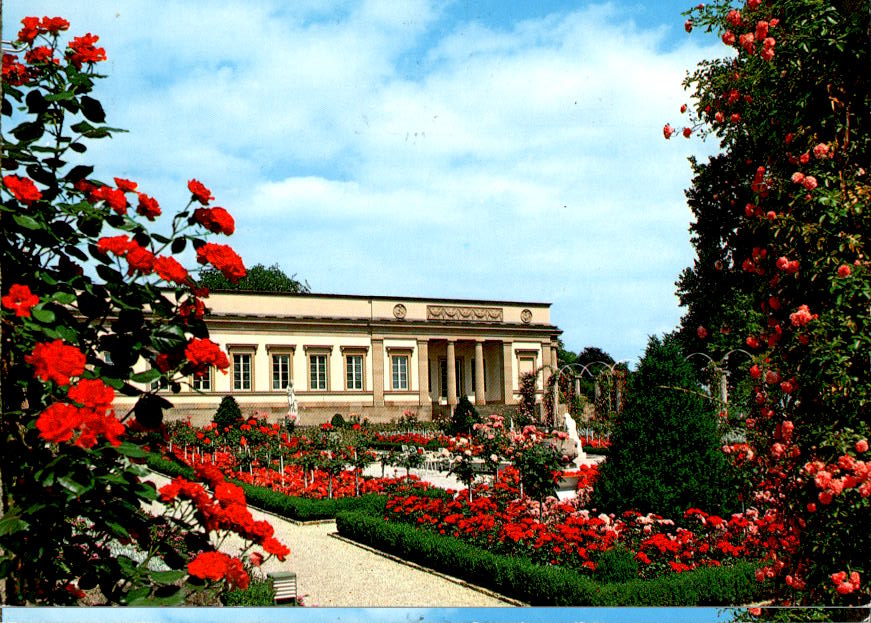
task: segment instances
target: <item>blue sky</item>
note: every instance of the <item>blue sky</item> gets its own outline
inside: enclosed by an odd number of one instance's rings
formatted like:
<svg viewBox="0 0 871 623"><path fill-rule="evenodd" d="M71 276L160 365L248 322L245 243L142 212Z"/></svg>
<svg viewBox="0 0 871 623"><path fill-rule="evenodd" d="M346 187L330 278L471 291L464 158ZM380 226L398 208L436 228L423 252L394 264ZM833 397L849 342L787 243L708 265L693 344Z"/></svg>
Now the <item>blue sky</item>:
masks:
<svg viewBox="0 0 871 623"><path fill-rule="evenodd" d="M383 608L361 609L346 608L264 609L236 608L232 609L190 608L146 609L132 608L128 609L113 609L111 618L118 623L171 623L180 622L209 623L228 621L235 623L282 623L286 622L325 623L588 623L658 623L667 619L670 623L702 623L730 620L730 616L714 608L640 608L632 609L610 608L468 608L455 609ZM5 608L2 619L11 623L89 623L93 618L93 610L78 608L47 609L43 608Z"/></svg>
<svg viewBox="0 0 871 623"><path fill-rule="evenodd" d="M199 178L236 218L237 232L229 241L249 265L274 263L308 281L315 292L553 302L552 321L562 329L566 348L602 347L617 359L637 359L650 335L673 329L681 318L673 283L693 258L688 231L691 215L682 194L691 179L687 155L712 153L717 145L662 137L663 123L681 124L682 78L701 59L723 54L725 48L709 36L687 36L680 13L690 3L672 1L552 2L459 1L349 2L300 1L124 2L71 3L9 0L3 3L4 39L13 36L23 15L64 15L71 23L71 34L98 33L109 57L98 92L110 124L130 131L96 143L87 155L99 178L126 177L136 181L170 213L187 202L186 180Z"/></svg>

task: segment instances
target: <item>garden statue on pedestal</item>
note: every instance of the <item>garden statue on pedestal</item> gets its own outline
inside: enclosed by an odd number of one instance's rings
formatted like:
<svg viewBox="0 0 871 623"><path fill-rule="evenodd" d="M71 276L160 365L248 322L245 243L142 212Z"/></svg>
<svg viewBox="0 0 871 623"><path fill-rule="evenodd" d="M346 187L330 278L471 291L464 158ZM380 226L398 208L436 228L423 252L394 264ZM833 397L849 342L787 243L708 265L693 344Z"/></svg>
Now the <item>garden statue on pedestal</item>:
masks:
<svg viewBox="0 0 871 623"><path fill-rule="evenodd" d="M586 459L586 453L583 452L582 447L582 443L578 434L577 427L575 422L567 411L564 415L564 421L567 431L569 440L573 441L576 450L573 462L575 468L580 468L582 460Z"/></svg>
<svg viewBox="0 0 871 623"><path fill-rule="evenodd" d="M287 390L288 410L287 419L290 424L297 425L299 422L299 403L296 397L292 381L288 381Z"/></svg>

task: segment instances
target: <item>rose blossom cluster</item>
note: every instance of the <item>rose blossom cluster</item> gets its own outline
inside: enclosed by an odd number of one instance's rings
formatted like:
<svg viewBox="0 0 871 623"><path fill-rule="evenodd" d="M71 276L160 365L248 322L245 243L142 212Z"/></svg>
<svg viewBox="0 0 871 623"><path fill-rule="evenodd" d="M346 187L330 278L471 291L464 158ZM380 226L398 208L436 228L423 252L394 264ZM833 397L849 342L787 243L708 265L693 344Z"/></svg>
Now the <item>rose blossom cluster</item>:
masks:
<svg viewBox="0 0 871 623"><path fill-rule="evenodd" d="M51 403L37 418L36 425L41 437L49 442L58 443L69 441L76 435L75 445L84 448L91 448L97 443L98 437L104 437L112 445L117 447L121 443L119 437L125 433L125 426L115 417L112 405L114 398L114 390L98 379L82 379L68 390L68 397L74 404L59 402Z"/></svg>

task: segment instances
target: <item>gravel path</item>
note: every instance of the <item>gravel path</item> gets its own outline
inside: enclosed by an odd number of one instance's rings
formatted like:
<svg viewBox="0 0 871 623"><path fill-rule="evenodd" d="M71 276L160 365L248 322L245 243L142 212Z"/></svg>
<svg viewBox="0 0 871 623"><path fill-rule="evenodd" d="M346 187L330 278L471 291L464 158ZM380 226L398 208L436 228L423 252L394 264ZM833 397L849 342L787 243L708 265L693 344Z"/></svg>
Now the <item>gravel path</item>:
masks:
<svg viewBox="0 0 871 623"><path fill-rule="evenodd" d="M353 607L485 607L508 606L509 604L489 595L421 570L413 568L330 536L336 529L335 522L312 525L298 525L251 508L255 520L266 519L275 527L275 536L290 548L291 554L283 563L273 558L262 566L264 573L272 571L293 571L297 573L298 591L306 606ZM228 553L239 552L242 542L236 535L226 540L220 549ZM153 473L150 478L160 488L170 480Z"/></svg>

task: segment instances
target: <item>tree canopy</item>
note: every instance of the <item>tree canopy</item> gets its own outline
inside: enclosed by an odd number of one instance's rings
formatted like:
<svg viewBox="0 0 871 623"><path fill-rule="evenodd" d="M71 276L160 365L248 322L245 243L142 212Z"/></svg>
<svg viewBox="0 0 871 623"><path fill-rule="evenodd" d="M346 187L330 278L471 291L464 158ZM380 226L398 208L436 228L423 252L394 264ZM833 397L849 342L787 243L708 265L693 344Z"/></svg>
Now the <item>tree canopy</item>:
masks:
<svg viewBox="0 0 871 623"><path fill-rule="evenodd" d="M295 274L289 276L281 269L277 263L267 267L259 263L247 269L247 274L234 283L227 278L221 271L213 268L208 268L201 271L199 277L199 285L207 288L211 291L244 291L278 293L307 293L311 291L308 283L298 281Z"/></svg>

